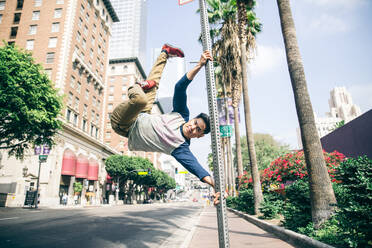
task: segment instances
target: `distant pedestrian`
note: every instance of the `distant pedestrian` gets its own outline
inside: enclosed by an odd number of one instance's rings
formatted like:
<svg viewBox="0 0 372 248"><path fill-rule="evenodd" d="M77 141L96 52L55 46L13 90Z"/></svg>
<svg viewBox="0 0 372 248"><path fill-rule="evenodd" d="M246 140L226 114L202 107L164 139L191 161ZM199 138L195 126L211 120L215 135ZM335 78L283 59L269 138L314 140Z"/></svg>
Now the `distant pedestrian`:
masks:
<svg viewBox="0 0 372 248"><path fill-rule="evenodd" d="M62 199L63 206L64 204L66 207L67 203L68 197L66 193L64 193Z"/></svg>

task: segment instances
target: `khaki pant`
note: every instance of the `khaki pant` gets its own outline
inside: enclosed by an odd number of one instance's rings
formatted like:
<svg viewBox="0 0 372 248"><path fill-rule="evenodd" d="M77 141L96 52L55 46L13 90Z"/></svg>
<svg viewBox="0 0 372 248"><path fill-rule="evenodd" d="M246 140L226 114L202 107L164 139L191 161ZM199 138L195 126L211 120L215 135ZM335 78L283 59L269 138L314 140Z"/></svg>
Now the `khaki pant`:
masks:
<svg viewBox="0 0 372 248"><path fill-rule="evenodd" d="M156 86L151 89L145 93L139 85L135 84L128 88L128 99L117 106L114 110L111 116L111 123L113 130L121 136L128 137L128 133L130 126L134 123L138 116L141 112L150 113L155 99L161 76L167 61L167 55L165 52L161 52L155 63L152 68L151 72L146 80L152 80L156 82Z"/></svg>

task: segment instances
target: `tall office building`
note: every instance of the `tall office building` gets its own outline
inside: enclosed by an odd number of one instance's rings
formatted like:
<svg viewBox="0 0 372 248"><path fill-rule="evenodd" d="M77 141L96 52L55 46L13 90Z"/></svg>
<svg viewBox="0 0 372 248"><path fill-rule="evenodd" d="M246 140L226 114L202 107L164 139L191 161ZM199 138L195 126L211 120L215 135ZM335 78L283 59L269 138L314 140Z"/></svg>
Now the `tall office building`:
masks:
<svg viewBox="0 0 372 248"><path fill-rule="evenodd" d="M108 65L108 48L112 24L119 20L109 0L35 0L31 1L17 0L0 0L0 39L16 45L32 53L36 62L41 64L61 94L65 95L61 118L64 126L55 139L56 144L51 151L46 162L41 166L40 183L40 205L59 205L61 194L68 194L70 204L74 195L74 183L80 183L84 186L79 201L84 202L99 202L106 188L106 172L104 166L104 159L117 152L103 144L103 128L105 112L106 72ZM38 158L32 151L28 151L23 162L12 157L8 157L6 152L0 151L2 155L0 170L0 194L11 195L6 202L6 206L22 206L25 198L26 191L31 188L35 189L39 165Z"/></svg>
<svg viewBox="0 0 372 248"><path fill-rule="evenodd" d="M110 59L119 59L137 57L143 67L145 66L146 36L147 4L146 0L113 0L111 1L120 20L120 22L114 24L112 31L112 38L110 41Z"/></svg>

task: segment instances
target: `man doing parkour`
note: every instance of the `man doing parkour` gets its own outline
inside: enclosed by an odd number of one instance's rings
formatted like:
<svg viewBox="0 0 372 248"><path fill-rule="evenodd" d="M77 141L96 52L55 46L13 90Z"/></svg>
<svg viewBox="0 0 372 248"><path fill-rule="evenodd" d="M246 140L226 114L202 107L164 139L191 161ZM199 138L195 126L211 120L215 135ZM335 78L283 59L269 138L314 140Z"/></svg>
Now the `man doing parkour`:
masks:
<svg viewBox="0 0 372 248"><path fill-rule="evenodd" d="M111 116L111 124L114 131L120 135L128 138L128 143L129 149L135 151L160 152L171 155L189 171L196 176L202 181L214 187L214 183L210 175L199 163L189 149L191 138L199 138L210 132L210 125L209 116L203 113L200 114L193 119L189 120L189 110L187 106L187 96L186 91L188 86L200 70L212 58L209 51L203 52L197 65L183 76L175 85L173 100L173 112L160 115L154 114L150 114L156 95L162 73L168 58L173 57L184 57L184 53L181 49L165 44L150 73L146 81L135 84L128 89L128 100L123 102L115 108Z"/></svg>

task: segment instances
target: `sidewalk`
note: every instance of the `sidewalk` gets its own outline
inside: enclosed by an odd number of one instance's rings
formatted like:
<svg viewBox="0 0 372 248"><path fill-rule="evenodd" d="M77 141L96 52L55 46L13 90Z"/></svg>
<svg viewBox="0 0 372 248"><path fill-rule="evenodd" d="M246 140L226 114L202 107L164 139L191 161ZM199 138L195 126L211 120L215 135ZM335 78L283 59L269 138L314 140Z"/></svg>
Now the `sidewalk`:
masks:
<svg viewBox="0 0 372 248"><path fill-rule="evenodd" d="M284 248L295 247L281 240L274 235L263 230L254 225L242 218L228 211L229 239L231 248L253 247L262 248L267 247ZM218 240L217 215L215 207L206 207L201 214L199 223L197 225L188 248L215 248L219 247Z"/></svg>

